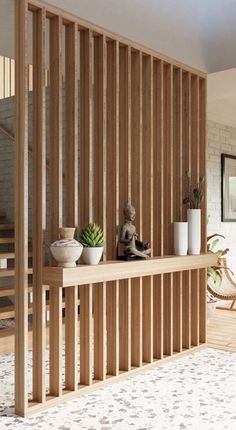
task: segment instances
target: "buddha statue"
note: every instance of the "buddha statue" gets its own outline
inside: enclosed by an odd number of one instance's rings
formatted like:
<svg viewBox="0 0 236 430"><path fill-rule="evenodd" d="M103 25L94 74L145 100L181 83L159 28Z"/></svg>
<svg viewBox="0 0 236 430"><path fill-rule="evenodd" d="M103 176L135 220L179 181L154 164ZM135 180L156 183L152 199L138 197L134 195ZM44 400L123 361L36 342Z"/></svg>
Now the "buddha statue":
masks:
<svg viewBox="0 0 236 430"><path fill-rule="evenodd" d="M124 248L124 256L128 259L147 259L151 251L150 244L147 242L143 242L139 240L134 223L135 219L135 208L128 203L124 209L124 216L125 220L120 230L119 243L123 244Z"/></svg>

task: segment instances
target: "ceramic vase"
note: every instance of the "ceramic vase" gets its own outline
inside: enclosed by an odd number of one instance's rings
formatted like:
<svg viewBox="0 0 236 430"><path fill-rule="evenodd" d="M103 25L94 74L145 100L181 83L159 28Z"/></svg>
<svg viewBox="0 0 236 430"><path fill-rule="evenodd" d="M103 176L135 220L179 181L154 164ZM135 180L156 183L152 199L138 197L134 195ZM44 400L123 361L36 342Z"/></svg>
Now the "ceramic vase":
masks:
<svg viewBox="0 0 236 430"><path fill-rule="evenodd" d="M97 265L101 259L104 247L84 247L83 250L82 255L82 259L85 264L92 265Z"/></svg>
<svg viewBox="0 0 236 430"><path fill-rule="evenodd" d="M188 223L186 222L174 222L174 254L177 255L182 256L187 255L188 247Z"/></svg>
<svg viewBox="0 0 236 430"><path fill-rule="evenodd" d="M59 229L59 235L60 239L51 244L50 248L52 255L57 262L58 266L67 268L76 267L76 261L80 258L83 248L83 247L78 241L74 239L75 228L63 228L65 227Z"/></svg>
<svg viewBox="0 0 236 430"><path fill-rule="evenodd" d="M188 209L187 213L188 227L188 254L193 255L199 255L201 250L201 209Z"/></svg>

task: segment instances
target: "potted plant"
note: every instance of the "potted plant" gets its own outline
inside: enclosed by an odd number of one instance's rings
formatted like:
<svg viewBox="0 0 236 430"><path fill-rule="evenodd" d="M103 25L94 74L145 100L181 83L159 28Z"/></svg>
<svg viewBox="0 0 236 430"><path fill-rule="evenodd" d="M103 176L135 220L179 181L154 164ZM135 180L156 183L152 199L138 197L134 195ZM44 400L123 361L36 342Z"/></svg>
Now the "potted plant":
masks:
<svg viewBox="0 0 236 430"><path fill-rule="evenodd" d="M94 223L89 223L83 228L80 234L79 239L80 242L83 246L82 259L85 263L90 265L94 265L98 264L102 256L103 251L104 247L104 234L102 228L98 225Z"/></svg>
<svg viewBox="0 0 236 430"><path fill-rule="evenodd" d="M192 184L192 177L190 171L186 171L185 174L187 178L189 183L187 196L183 200L183 204L187 204L189 207L187 212L188 230L188 253L191 255L196 255L200 254L201 248L201 211L200 207L202 202L204 198L203 191L203 184L205 181L205 176L201 175L199 176L199 180L197 184Z"/></svg>
<svg viewBox="0 0 236 430"><path fill-rule="evenodd" d="M207 237L207 251L216 255L217 257L217 266L207 267L207 280L208 284L212 292L211 283L213 282L216 288L220 287L222 282L223 270L227 270L233 273L230 269L223 264L222 259L229 251L229 248L221 249L216 249L216 247L219 242L220 238L226 239L223 235L219 234L214 234ZM217 300L211 293L210 291L207 291L207 309L208 319L211 317L216 307Z"/></svg>

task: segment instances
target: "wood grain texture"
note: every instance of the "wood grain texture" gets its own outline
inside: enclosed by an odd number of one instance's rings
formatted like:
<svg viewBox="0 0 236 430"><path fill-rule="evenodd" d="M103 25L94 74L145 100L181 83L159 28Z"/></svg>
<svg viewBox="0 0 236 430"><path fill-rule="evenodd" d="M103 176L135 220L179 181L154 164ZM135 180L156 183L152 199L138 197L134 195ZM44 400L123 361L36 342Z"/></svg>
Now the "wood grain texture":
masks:
<svg viewBox="0 0 236 430"><path fill-rule="evenodd" d="M76 24L71 23L65 27L65 62L66 66L65 87L65 101L66 105L65 110L66 143L65 160L65 171L66 171L64 188L66 197L65 212L66 225L69 227L78 227L78 142L78 49L78 30ZM68 390L76 390L78 385L77 364L78 311L78 286L73 286L65 292L66 311L65 312L65 343L66 347L65 364L65 385Z"/></svg>
<svg viewBox="0 0 236 430"><path fill-rule="evenodd" d="M153 58L149 56L143 56L142 61L142 116L143 114L142 121L142 240L151 244L153 244ZM148 362L152 362L153 358L153 277L144 277L142 289L143 293L143 361Z"/></svg>
<svg viewBox="0 0 236 430"><path fill-rule="evenodd" d="M17 414L23 415L27 413L28 403L27 369L28 339L28 299L27 295L28 281L28 94L27 81L28 75L27 50L27 28L28 24L27 19L27 1L16 1L16 27L15 36L16 58L16 139L15 168L15 208L17 215L15 222L15 252L16 256L15 263L15 286L16 290L15 299L15 323L16 327L15 334L15 408Z"/></svg>
<svg viewBox="0 0 236 430"><path fill-rule="evenodd" d="M107 46L107 119L106 125L107 133L106 172L106 186L109 191L109 203L106 207L106 215L110 222L106 224L106 255L108 260L116 259L117 255L117 239L119 220L119 45L117 41L108 41ZM107 373L113 375L119 374L119 282L107 283Z"/></svg>
<svg viewBox="0 0 236 430"><path fill-rule="evenodd" d="M51 287L50 290L50 330L49 334L50 338L49 347L49 369L50 367L49 376L49 389L51 395L60 396L62 395L62 290L55 287Z"/></svg>
<svg viewBox="0 0 236 430"><path fill-rule="evenodd" d="M46 50L45 42L46 40L46 11L43 9L34 13L33 24L33 79L34 83L33 102L33 201L33 229L32 233L33 259L33 298L34 296L33 305L33 397L35 401L45 402L45 359L44 355L45 347L45 330L46 326L45 315L45 290L42 283L42 268L44 264L44 233L46 226L46 141L45 118L45 72Z"/></svg>
<svg viewBox="0 0 236 430"><path fill-rule="evenodd" d="M182 221L183 195L182 189L183 179L183 167L182 162L183 158L182 141L182 71L179 69L174 69L173 72L173 146L173 174L174 186L173 201L173 216L174 222ZM173 274L173 350L180 353L182 349L182 272Z"/></svg>
<svg viewBox="0 0 236 430"><path fill-rule="evenodd" d="M206 121L207 81L200 78L199 83L199 164L200 162L199 170L204 174L207 170L206 162L207 158L207 138ZM207 310L206 299L207 277L206 269L205 271L204 269L199 271L199 303L200 309L199 322L200 326L199 329L200 343L206 342L206 316ZM207 188L205 184L204 189L205 198L202 205L201 223L202 235L202 250L205 252L207 248L206 244L207 230L207 204L206 206L207 198Z"/></svg>
<svg viewBox="0 0 236 430"><path fill-rule="evenodd" d="M142 219L143 215L142 210L142 137L142 101L143 97L142 90L142 54L138 51L133 51L131 54L131 154L134 154L131 158L131 201L136 210L136 214L135 223L138 234L142 239ZM131 361L133 366L141 366L143 354L142 349L142 278L136 278L131 281L131 301L132 305L131 310ZM138 171L140 175L136 175Z"/></svg>
<svg viewBox="0 0 236 430"><path fill-rule="evenodd" d="M49 197L50 240L57 239L62 220L69 226L81 226L88 222L97 222L103 227L106 239L103 262L93 267L82 265L75 268L45 267L41 270L44 192L40 185L44 186L45 166L42 161L45 105L43 97L45 82L42 29L36 29L34 38L39 47L34 55L34 63L40 65L34 69L34 82L39 93L34 102L35 142L39 156L34 161L35 200L38 189L39 199L34 203L38 210L33 249L34 269L38 280L36 285L50 285L50 385L51 397L46 397L43 378L43 309L48 309L48 303L44 304L44 293L38 289L39 296L36 300L37 328L34 335L36 347L34 353L39 365L34 377L40 381L34 388L34 407L53 402L69 391L71 397L79 385L85 392L94 385L92 371L94 363L94 380L105 383L106 374L116 376L151 362L205 341L206 337L205 268L215 262L214 256L207 255L179 257L173 256L173 220L186 220L186 210L181 203L186 191L185 170L192 170L194 179L206 170L206 96L205 75L136 44L48 5L44 8L39 0L32 0L28 8L38 17L47 16L50 21L50 105ZM18 299L24 310L19 315L21 332L26 329L26 283L28 274L33 270L26 268L26 219L27 205L24 192L27 188L27 119L25 91L29 80L25 73L26 54L29 49L25 42L26 32L25 10L21 9L23 27L17 47L20 71L18 82L18 125L17 180L16 200L20 215L17 226L18 235L23 241L18 249L18 273L21 287ZM136 262L116 262L119 227L123 222L123 209L128 202L136 207L136 227L141 240L150 241L154 258ZM23 415L27 412L26 368L26 349L18 344L18 384L21 379L19 369L24 370L23 383L17 394L19 413ZM65 390L62 389L61 355L62 307L65 308ZM77 334L78 284L80 293L80 382L77 371ZM205 252L206 208L203 204L202 233L202 248ZM64 120L66 151L62 154L62 126ZM0 276L14 274L14 270L0 271ZM65 88L62 87L62 75L65 71ZM65 300L62 300L62 290L66 286ZM65 53L62 37L65 29ZM62 64L62 53L65 58L65 70ZM23 339L27 339L27 333L23 332ZM66 199L61 199L64 191Z"/></svg>
<svg viewBox="0 0 236 430"><path fill-rule="evenodd" d="M193 184L197 184L199 181L200 170L199 147L199 115L199 80L197 76L191 76L191 171ZM191 341L192 345L197 346L199 343L199 277L199 271L192 271L191 286Z"/></svg>
<svg viewBox="0 0 236 430"><path fill-rule="evenodd" d="M160 274L165 274L202 268L206 268L210 265L216 264L216 257L212 254L200 254L202 255L172 256L161 257L155 258L151 258L147 260L134 261L130 262L116 261L102 262L95 266L93 266L93 271L89 265L78 265L77 267L73 268L52 267L48 266L43 268L43 283L46 284L59 287L69 287L77 284L80 285L84 285L87 283L95 283L112 281L138 277L150 276Z"/></svg>
<svg viewBox="0 0 236 430"><path fill-rule="evenodd" d="M163 226L164 232L164 255L168 254L172 254L173 250L173 172L173 70L172 66L165 64L164 69L163 83L164 89L164 109L163 113L164 131L163 135L164 143L164 164L165 168L164 183L164 194L165 198L164 213L164 222ZM163 313L164 317L164 355L173 355L173 274L168 274L164 276L164 309Z"/></svg>
<svg viewBox="0 0 236 430"><path fill-rule="evenodd" d="M163 226L164 222L164 192L163 188L164 184L164 162L163 115L164 103L163 70L163 61L153 61L153 221L153 252L154 256L163 256L164 254ZM163 275L153 276L153 348L154 358L163 358Z"/></svg>
<svg viewBox="0 0 236 430"><path fill-rule="evenodd" d="M191 74L184 72L182 75L182 149L183 159L182 163L183 173L187 171L191 170ZM183 331L182 335L183 337L182 344L183 348L190 348L191 344L191 271L185 271L182 276L182 292L183 296L182 301L182 327ZM184 198L187 194L188 190L188 183L185 174L183 174L182 191ZM182 216L184 220L187 220L187 207L186 205L182 207Z"/></svg>
<svg viewBox="0 0 236 430"><path fill-rule="evenodd" d="M92 123L93 109L93 85L92 81L93 71L93 42L92 31L88 30L84 30L80 32L80 173L79 180L80 184L79 199L84 204L80 205L80 216L79 220L81 226L89 222L93 222L93 178L92 174L93 146L93 127Z"/></svg>
<svg viewBox="0 0 236 430"><path fill-rule="evenodd" d="M131 202L131 47L120 45L119 48L119 161L119 225L121 226L124 221L123 211L126 204ZM131 366L131 280L124 280L119 282L119 346L119 364L120 370L129 370Z"/></svg>
<svg viewBox="0 0 236 430"><path fill-rule="evenodd" d="M92 381L92 359L91 355L92 341L92 286L91 284L82 286L80 288L80 342L81 346L80 351L80 384L85 385L91 385Z"/></svg>
<svg viewBox="0 0 236 430"><path fill-rule="evenodd" d="M62 18L55 16L50 22L50 93L50 171L49 176L50 198L50 243L51 243L58 238L58 230L62 225Z"/></svg>
<svg viewBox="0 0 236 430"><path fill-rule="evenodd" d="M93 178L93 202L94 218L95 222L102 226L106 234L107 193L106 170L107 165L106 158L106 118L107 106L106 102L107 70L107 49L106 38L103 36L94 37L94 130L93 155L96 161L93 166L94 175ZM104 380L106 373L106 283L94 285L94 375L95 379L99 379ZM106 245L103 254L103 260L106 260Z"/></svg>

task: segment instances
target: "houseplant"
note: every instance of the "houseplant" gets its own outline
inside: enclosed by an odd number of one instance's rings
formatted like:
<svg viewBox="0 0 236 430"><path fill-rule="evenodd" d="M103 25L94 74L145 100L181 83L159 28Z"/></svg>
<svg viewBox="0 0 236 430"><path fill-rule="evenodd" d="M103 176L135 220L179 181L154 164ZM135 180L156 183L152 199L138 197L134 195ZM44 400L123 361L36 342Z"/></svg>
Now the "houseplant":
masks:
<svg viewBox="0 0 236 430"><path fill-rule="evenodd" d="M79 239L80 242L83 246L82 258L84 263L92 265L98 264L102 256L103 251L104 247L104 234L102 228L98 225L94 223L89 223L83 228L80 234Z"/></svg>
<svg viewBox="0 0 236 430"><path fill-rule="evenodd" d="M205 181L205 177L202 175L199 176L199 181L195 184L192 183L192 176L190 171L186 171L185 174L188 180L188 191L187 196L183 199L183 203L188 205L187 217L188 225L188 253L192 255L196 255L200 254L201 246L201 204L204 198L203 191L203 184Z"/></svg>
<svg viewBox="0 0 236 430"><path fill-rule="evenodd" d="M210 288L211 286L211 282L214 282L216 288L221 286L223 274L223 270L227 270L233 273L230 269L223 264L222 259L229 251L229 248L221 249L216 249L216 247L219 242L221 238L225 239L224 235L218 234L214 234L207 237L207 251L216 255L217 257L217 265L210 267L208 267L207 272L207 282ZM216 307L216 303L217 301L215 297L207 290L207 305L208 317L209 319L213 312Z"/></svg>

